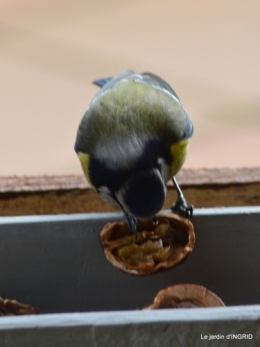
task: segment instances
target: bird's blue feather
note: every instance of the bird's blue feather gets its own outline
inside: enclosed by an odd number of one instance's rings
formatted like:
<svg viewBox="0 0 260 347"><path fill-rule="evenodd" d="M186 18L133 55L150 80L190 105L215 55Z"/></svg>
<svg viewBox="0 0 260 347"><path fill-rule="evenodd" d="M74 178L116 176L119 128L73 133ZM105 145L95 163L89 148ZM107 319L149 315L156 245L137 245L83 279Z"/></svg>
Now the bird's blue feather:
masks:
<svg viewBox="0 0 260 347"><path fill-rule="evenodd" d="M93 81L92 83L102 88L102 87L112 80L114 78L109 77L111 78L104 78Z"/></svg>

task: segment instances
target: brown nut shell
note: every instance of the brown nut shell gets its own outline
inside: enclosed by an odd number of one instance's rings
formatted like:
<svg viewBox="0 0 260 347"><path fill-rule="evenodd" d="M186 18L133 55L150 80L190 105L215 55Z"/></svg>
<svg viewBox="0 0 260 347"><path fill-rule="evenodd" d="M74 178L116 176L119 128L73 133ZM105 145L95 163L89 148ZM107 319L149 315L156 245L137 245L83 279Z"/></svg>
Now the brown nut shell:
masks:
<svg viewBox="0 0 260 347"><path fill-rule="evenodd" d="M204 287L199 285L191 284L179 284L167 288L158 292L158 293L154 300L153 304L144 309L155 309L178 308L187 308L210 307L216 307L225 306L222 300L215 294Z"/></svg>
<svg viewBox="0 0 260 347"><path fill-rule="evenodd" d="M23 304L15 300L5 299L4 300L1 296L0 299L0 316L21 315L37 314L39 313L39 309L35 307L25 304Z"/></svg>
<svg viewBox="0 0 260 347"><path fill-rule="evenodd" d="M100 234L100 241L103 247L107 259L117 268L127 273L139 276L151 274L160 271L171 268L182 262L189 255L193 248L195 243L195 237L193 224L187 219L175 214L170 214L162 213L157 216L158 224L157 226L150 220L138 220L138 232L134 234L129 234L129 230L125 221L107 223L102 230Z"/></svg>

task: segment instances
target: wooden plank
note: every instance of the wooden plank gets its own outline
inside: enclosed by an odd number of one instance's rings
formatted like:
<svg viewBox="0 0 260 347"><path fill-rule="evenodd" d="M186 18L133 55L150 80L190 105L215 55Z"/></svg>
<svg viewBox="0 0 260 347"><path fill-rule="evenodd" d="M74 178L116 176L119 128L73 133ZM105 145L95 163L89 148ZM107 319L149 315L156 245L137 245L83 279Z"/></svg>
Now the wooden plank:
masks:
<svg viewBox="0 0 260 347"><path fill-rule="evenodd" d="M48 214L78 213L93 212L108 212L117 211L116 208L102 201L94 190L92 190L83 175L69 175L67 176L46 176L24 177L0 177L0 215L4 216L21 215ZM206 169L196 170L182 170L178 176L178 181L182 188L188 203L193 204L195 208L204 207L231 206L255 206L260 205L260 168L246 168L237 170L225 169L221 170L217 169L213 170ZM168 209L176 199L176 194L173 185L169 182L168 187L168 191L163 209Z"/></svg>

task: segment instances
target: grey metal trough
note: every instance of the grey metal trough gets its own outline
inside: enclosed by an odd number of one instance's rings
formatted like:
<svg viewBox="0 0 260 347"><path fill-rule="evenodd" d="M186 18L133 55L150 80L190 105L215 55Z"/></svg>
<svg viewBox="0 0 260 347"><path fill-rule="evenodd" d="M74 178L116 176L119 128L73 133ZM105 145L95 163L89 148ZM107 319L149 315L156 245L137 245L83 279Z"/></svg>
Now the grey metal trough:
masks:
<svg viewBox="0 0 260 347"><path fill-rule="evenodd" d="M196 243L192 253L184 263L171 270L145 277L137 277L126 274L113 267L106 259L99 242L99 233L106 222L123 219L121 213L84 214L45 216L0 217L0 296L17 300L40 308L42 315L11 317L0 317L0 346L63 346L159 346L260 346L260 207L242 207L240 208L220 208L196 209L193 220L196 236ZM202 285L214 292L224 301L227 307L221 308L140 311L136 309L151 303L159 290L178 283L192 283Z"/></svg>

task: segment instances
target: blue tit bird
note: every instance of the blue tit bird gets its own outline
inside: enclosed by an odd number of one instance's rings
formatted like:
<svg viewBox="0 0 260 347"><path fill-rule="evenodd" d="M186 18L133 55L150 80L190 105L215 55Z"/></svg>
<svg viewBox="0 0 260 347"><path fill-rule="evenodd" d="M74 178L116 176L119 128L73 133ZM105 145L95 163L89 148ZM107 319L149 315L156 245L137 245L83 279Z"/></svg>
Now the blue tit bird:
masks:
<svg viewBox="0 0 260 347"><path fill-rule="evenodd" d="M173 211L183 216L190 218L193 210L193 206L188 206L174 176L179 171L185 160L191 137L193 133L193 125L183 108L178 97L172 88L161 78L151 73L144 73L140 74L132 71L126 71L113 78L105 78L92 82L101 88L89 105L82 119L78 128L75 145L75 150L79 158L85 175L91 186L95 189L102 199L122 209L129 227L133 231L137 231L137 218L152 219L156 220L156 214L162 209L166 195L166 183L171 177L178 193L178 200L172 207Z"/></svg>

